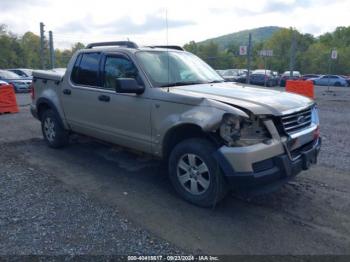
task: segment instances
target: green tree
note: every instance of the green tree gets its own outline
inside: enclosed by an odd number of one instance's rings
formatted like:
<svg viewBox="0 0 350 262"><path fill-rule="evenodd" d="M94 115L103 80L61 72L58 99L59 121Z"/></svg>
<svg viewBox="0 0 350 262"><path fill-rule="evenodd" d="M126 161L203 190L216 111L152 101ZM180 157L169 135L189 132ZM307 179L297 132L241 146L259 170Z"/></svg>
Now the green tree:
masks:
<svg viewBox="0 0 350 262"><path fill-rule="evenodd" d="M22 36L20 37L7 30L7 26L3 24L0 24L0 68L7 68L20 67L37 69L41 67L40 60L40 37L32 32L27 32ZM66 67L70 59L75 52L80 49L84 48L84 45L80 42L73 44L70 49L65 50L55 49L56 63L56 67ZM49 66L49 54L48 41L44 41L44 54L45 64Z"/></svg>
<svg viewBox="0 0 350 262"><path fill-rule="evenodd" d="M31 32L28 32L24 34L20 40L20 43L24 52L24 63L25 67L34 68L39 68L40 66L40 37Z"/></svg>

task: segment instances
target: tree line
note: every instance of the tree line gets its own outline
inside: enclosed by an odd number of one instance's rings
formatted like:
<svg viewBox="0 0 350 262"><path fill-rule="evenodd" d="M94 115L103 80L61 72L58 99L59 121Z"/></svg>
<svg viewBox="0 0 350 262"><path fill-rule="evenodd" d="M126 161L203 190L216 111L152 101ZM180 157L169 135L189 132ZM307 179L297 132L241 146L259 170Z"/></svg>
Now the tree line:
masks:
<svg viewBox="0 0 350 262"><path fill-rule="evenodd" d="M27 32L23 35L19 36L7 30L7 26L2 24L0 27L0 69L13 68L25 68L40 69L41 65L40 60L40 37L32 32ZM73 45L70 49L63 50L55 49L55 67L66 67L70 59L75 51L79 49L84 48L83 44L78 42ZM47 69L50 67L49 52L49 44L46 39L44 42L44 61Z"/></svg>
<svg viewBox="0 0 350 262"><path fill-rule="evenodd" d="M339 27L333 32L324 34L318 37L308 34L303 34L292 28L286 29L282 29L273 34L271 38L263 42L254 43L252 49L252 59L251 64L253 69L261 69L265 67L265 63L264 58L259 56L259 51L265 49L273 49L273 57L266 58L266 68L280 72L289 70L291 46L293 35L294 34L296 46L295 51L295 69L304 73L313 73L326 74L330 71L334 74L350 75L350 27ZM40 58L40 37L32 32L27 32L23 35L19 36L7 30L6 25L0 25L0 68L30 68L37 69L41 67ZM211 42L202 44L192 41L184 45L185 49L199 56L215 69L242 68L247 68L247 62L246 56L239 56L239 46L234 44L222 51L215 42ZM66 67L72 55L75 51L84 47L83 43L76 43L69 49L63 50L55 49L55 67ZM49 54L48 41L44 40L44 57L45 63L49 68ZM330 54L332 49L336 49L338 53L338 58L330 63Z"/></svg>
<svg viewBox="0 0 350 262"><path fill-rule="evenodd" d="M310 73L327 74L330 72L333 74L350 75L350 27L337 27L335 31L330 33L326 33L318 37L308 34L303 34L292 28L286 29L282 29L273 34L271 38L263 42L254 43L252 47L252 55L251 68L256 69L263 69L265 65L264 57L259 56L259 51L269 49L273 50L273 57L266 58L266 67L274 71L283 72L289 70L290 64L292 37L294 33L295 43L295 56L294 70L299 71L305 74ZM220 50L219 46L214 41L204 44L202 44L191 41L183 46L186 50L199 56L215 69L242 68L247 68L247 56L239 56L239 45L232 45L228 48L224 50ZM338 53L337 59L330 62L331 50L336 49Z"/></svg>

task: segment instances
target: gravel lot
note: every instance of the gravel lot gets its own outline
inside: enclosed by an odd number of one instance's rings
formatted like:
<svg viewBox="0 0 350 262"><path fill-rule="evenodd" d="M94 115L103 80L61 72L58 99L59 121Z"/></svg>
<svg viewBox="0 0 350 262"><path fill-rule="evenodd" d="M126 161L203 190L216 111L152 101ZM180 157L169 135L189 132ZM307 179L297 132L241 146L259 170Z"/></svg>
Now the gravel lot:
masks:
<svg viewBox="0 0 350 262"><path fill-rule="evenodd" d="M328 94L325 87L321 89L325 90L319 95L317 100L321 112L320 117L321 125L321 131L323 138L323 149L320 158L320 163L326 166L340 170L347 171L348 175L350 172L350 92L350 88L338 90L334 88L330 90L337 90L336 92Z"/></svg>
<svg viewBox="0 0 350 262"><path fill-rule="evenodd" d="M221 254L350 254L350 160L350 134L349 130L350 114L350 88L337 88L335 93L327 94L324 87L317 87L317 100L319 107L324 141L318 165L300 175L276 193L247 199L232 195L214 210L198 208L188 204L177 197L159 163L145 156L127 152L119 148L102 145L84 138L76 138L69 147L62 150L49 149L42 140L39 123L29 115L29 96L24 94L18 95L21 113L11 115L0 115L0 186L0 254L105 254L171 254L183 252Z"/></svg>
<svg viewBox="0 0 350 262"><path fill-rule="evenodd" d="M37 168L24 161L21 157L22 152L10 152L9 149L27 143L31 143L41 136L39 122L32 119L29 112L29 96L25 94L18 94L17 98L21 113L13 115L8 114L0 115L0 161L1 165L0 174L0 255L98 255L155 254L180 254L180 249L142 228L120 214L117 207L102 203L97 199L66 185L52 175Z"/></svg>
<svg viewBox="0 0 350 262"><path fill-rule="evenodd" d="M179 251L167 242L152 235L121 216L116 208L106 205L101 205L99 201L66 186L60 181L49 175L27 165L22 165L15 155L10 154L2 155L0 159L2 164L0 180L1 187L0 226L1 230L0 255L22 255L27 254L48 255L57 254L73 255L86 254L101 255L124 254L161 254L175 253ZM4 147L1 147L0 151L4 153Z"/></svg>

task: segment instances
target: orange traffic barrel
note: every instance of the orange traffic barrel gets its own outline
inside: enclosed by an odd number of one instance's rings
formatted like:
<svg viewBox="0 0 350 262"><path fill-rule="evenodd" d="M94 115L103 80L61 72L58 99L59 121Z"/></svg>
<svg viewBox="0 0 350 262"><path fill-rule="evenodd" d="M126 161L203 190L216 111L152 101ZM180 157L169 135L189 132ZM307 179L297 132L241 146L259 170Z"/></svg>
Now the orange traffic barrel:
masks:
<svg viewBox="0 0 350 262"><path fill-rule="evenodd" d="M2 85L4 86L0 86L0 114L3 113L18 113L19 111L19 109L17 103L16 97L13 86L11 85Z"/></svg>
<svg viewBox="0 0 350 262"><path fill-rule="evenodd" d="M286 87L286 91L306 96L311 98L314 99L314 85L312 81L293 80L287 80Z"/></svg>

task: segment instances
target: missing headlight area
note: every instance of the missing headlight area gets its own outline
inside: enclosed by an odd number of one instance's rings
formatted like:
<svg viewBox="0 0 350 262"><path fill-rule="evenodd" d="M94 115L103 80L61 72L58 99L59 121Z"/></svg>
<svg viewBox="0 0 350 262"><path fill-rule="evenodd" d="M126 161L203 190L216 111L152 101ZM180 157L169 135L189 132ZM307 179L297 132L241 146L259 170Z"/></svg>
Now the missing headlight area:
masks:
<svg viewBox="0 0 350 262"><path fill-rule="evenodd" d="M252 145L263 142L271 138L267 130L262 121L259 117L255 116L251 116L249 119L238 116L228 114L223 117L222 123L220 127L220 134L221 138L225 141L228 146L247 146Z"/></svg>

